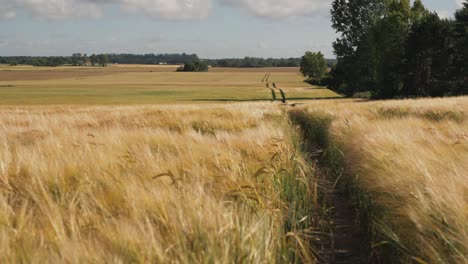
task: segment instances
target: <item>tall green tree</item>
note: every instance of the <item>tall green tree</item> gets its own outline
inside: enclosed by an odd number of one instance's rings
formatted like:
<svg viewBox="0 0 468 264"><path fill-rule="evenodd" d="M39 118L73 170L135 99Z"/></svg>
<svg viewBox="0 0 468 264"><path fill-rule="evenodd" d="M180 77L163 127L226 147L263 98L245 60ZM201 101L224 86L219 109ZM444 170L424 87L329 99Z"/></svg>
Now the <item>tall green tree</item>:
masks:
<svg viewBox="0 0 468 264"><path fill-rule="evenodd" d="M108 62L109 62L109 58L107 54L101 54L97 55L97 61L100 66L103 67L107 66Z"/></svg>
<svg viewBox="0 0 468 264"><path fill-rule="evenodd" d="M421 0L415 0L411 9L411 19L412 23L416 23L419 22L429 15L430 15L430 12L426 9Z"/></svg>
<svg viewBox="0 0 468 264"><path fill-rule="evenodd" d="M82 57L81 53L75 53L73 54L72 55L72 59L71 57L72 65L75 66L80 66L81 61L81 57Z"/></svg>
<svg viewBox="0 0 468 264"><path fill-rule="evenodd" d="M90 56L90 60L91 66L95 66L97 64L98 60L96 55L94 54L93 54Z"/></svg>
<svg viewBox="0 0 468 264"><path fill-rule="evenodd" d="M402 72L401 66L404 59L406 41L411 23L411 8L409 0L392 0L389 4L387 14L381 19L370 29L371 41L374 46L373 52L374 63L375 80L374 95L379 98L392 98L398 95L401 91L403 87L404 72Z"/></svg>
<svg viewBox="0 0 468 264"><path fill-rule="evenodd" d="M347 95L351 95L356 92L365 90L373 92L375 98L392 98L398 96L402 93L406 75L402 67L405 60L406 42L412 25L425 19L430 14L420 0L416 0L411 6L410 0L359 0L355 1L341 0L334 0L332 11L332 20L333 26L341 35L334 44L334 51L338 59L338 63L331 73L333 88Z"/></svg>
<svg viewBox="0 0 468 264"><path fill-rule="evenodd" d="M331 16L332 22L332 27L341 35L333 44L338 59L354 55L358 46L359 46L366 37L368 28L376 22L380 16L384 15L386 8L386 0L356 0L352 1L344 0L334 0L332 4Z"/></svg>
<svg viewBox="0 0 468 264"><path fill-rule="evenodd" d="M431 14L424 6L421 0L415 0L412 5L410 0L334 0L332 8L332 20L333 28L341 35L333 45L338 62L331 72L330 87L349 96L356 92L366 90L372 92L374 97L384 99L405 96L433 96L467 94L468 28L468 2L464 0L462 8L455 13L456 20L441 19L435 14Z"/></svg>
<svg viewBox="0 0 468 264"><path fill-rule="evenodd" d="M441 20L435 12L426 16L412 25L407 41L406 48L405 65L404 69L406 76L405 84L402 93L405 96L441 96L448 94L457 93L452 77L454 53L453 48L455 40L453 36L453 22L448 20Z"/></svg>
<svg viewBox="0 0 468 264"><path fill-rule="evenodd" d="M300 66L300 70L303 75L309 77L309 78L320 79L326 74L327 66L324 56L321 52L306 52L304 56L302 57Z"/></svg>
<svg viewBox="0 0 468 264"><path fill-rule="evenodd" d="M372 88L375 82L374 71L374 58L369 50L373 49L372 44L369 40L369 29L385 14L387 7L387 0L356 0L352 1L344 0L334 0L332 4L331 16L332 20L332 26L340 36L333 44L334 52L338 60L331 74L333 77L332 87L339 92L349 96L358 91Z"/></svg>

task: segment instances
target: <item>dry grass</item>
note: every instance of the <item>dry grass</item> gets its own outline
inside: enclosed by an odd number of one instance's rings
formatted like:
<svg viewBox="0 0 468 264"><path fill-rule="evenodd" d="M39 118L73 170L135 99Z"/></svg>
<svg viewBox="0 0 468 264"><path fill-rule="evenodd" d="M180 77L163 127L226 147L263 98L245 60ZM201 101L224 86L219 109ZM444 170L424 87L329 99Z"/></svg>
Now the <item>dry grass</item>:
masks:
<svg viewBox="0 0 468 264"><path fill-rule="evenodd" d="M18 66L0 65L0 81L40 80L46 80L70 78L79 78L97 76L110 75L118 73L130 73L159 72L175 72L179 66L177 65L140 65L136 64L132 65L128 64L113 64L106 67L90 67L68 66L50 67ZM215 67L210 68L210 72L221 73L263 73L267 72L284 73L290 73L297 74L300 68L294 67L255 68L228 68Z"/></svg>
<svg viewBox="0 0 468 264"><path fill-rule="evenodd" d="M343 154L348 174L347 181L358 191L360 202L369 207L373 224L369 230L374 230L379 237L374 242L375 251L389 244L400 253L399 262L417 263L468 263L468 100L468 96L458 98L434 99L376 102L333 101L316 103L308 108L311 115L327 113L335 118L330 130L332 139L340 148Z"/></svg>
<svg viewBox="0 0 468 264"><path fill-rule="evenodd" d="M239 68L219 67L212 67L214 68L210 68L210 72L254 72L265 73L269 72L278 73L292 73L297 74L301 68L297 67L275 67L255 68Z"/></svg>
<svg viewBox="0 0 468 264"><path fill-rule="evenodd" d="M179 106L0 106L0 263L250 263L314 262L316 257L308 242L317 222L311 213L316 207L315 179L312 170L297 150L297 135L288 124L283 111L270 104L239 104L235 105Z"/></svg>
<svg viewBox="0 0 468 264"><path fill-rule="evenodd" d="M86 67L70 66L48 67L20 66L14 66L0 65L0 81L10 81L33 80L48 80L70 78L82 78L86 77L110 75L119 73L140 72L175 72L178 66L168 65L127 65L111 65L107 67Z"/></svg>

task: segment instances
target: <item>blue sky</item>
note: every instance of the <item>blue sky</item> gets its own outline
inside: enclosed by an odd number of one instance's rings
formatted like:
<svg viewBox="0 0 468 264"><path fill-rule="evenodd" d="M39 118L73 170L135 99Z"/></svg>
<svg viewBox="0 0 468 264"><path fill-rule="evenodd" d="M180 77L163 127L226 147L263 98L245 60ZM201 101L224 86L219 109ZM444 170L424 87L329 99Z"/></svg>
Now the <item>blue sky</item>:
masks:
<svg viewBox="0 0 468 264"><path fill-rule="evenodd" d="M331 44L336 35L330 25L329 11L331 0L0 0L0 56L21 55L69 55L74 52L89 53L196 53L203 58L217 58L250 56L273 57L299 57L307 50L321 51L329 58L333 57ZM461 0L422 0L431 11L437 11L442 17L450 17L456 8L461 4Z"/></svg>

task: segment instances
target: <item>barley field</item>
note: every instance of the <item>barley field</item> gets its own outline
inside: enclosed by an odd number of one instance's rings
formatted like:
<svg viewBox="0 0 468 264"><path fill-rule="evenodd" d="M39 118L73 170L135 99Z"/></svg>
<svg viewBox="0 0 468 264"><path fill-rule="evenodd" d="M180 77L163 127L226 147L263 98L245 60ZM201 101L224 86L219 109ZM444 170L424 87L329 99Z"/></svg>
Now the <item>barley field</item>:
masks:
<svg viewBox="0 0 468 264"><path fill-rule="evenodd" d="M259 69L212 69L207 73L176 73L174 67L115 65L105 68L79 67L38 68L30 67L0 67L0 263L335 263L343 260L352 263L468 263L468 97L388 101L370 101L342 99L330 90L306 84L295 68ZM279 89L283 89L291 103L281 104ZM272 102L272 90L276 91L277 101Z"/></svg>
<svg viewBox="0 0 468 264"><path fill-rule="evenodd" d="M225 69L208 73L175 73L175 67L117 66L104 68L68 67L46 68L22 67L3 67L0 72L0 263L312 263L316 262L321 255L312 245L313 235L324 225L319 214L325 210L318 203L318 177L300 150L299 131L291 126L283 106L271 102L271 91L266 88L266 69L246 71ZM330 91L305 84L295 69L275 69L269 76L269 83L283 87L289 95L310 98L337 95ZM227 104L215 102L258 101L268 102Z"/></svg>
<svg viewBox="0 0 468 264"><path fill-rule="evenodd" d="M239 263L314 262L316 257L308 241L308 234L313 232L316 220L311 212L318 210L315 171L300 154L297 134L290 126L282 110L267 103L246 103L237 105L95 106L0 106L0 263Z"/></svg>
<svg viewBox="0 0 468 264"><path fill-rule="evenodd" d="M388 255L380 255L380 262L389 263L468 263L468 97L455 98L408 100L376 102L351 101L347 100L339 101L316 102L307 106L305 110L308 116L305 122L317 130L311 134L324 148L323 158L327 160L327 166L334 167L348 191L353 192L352 199L361 216L361 224L369 224L365 228L371 235L372 250L376 252L386 251Z"/></svg>

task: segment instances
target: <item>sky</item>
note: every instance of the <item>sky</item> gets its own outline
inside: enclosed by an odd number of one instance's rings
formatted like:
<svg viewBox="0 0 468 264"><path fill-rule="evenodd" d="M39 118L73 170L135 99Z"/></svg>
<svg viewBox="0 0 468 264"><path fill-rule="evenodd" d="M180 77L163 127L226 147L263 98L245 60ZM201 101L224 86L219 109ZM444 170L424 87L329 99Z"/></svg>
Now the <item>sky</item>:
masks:
<svg viewBox="0 0 468 264"><path fill-rule="evenodd" d="M0 0L0 56L63 56L75 53L133 53L137 54L154 53L196 53L202 58L240 58L246 56L284 58L301 56L306 51L321 51L328 58L334 58L331 44L338 36L331 27L329 12L332 0ZM461 6L461 0L422 0L429 10L438 12L441 17L451 17L456 9Z"/></svg>

